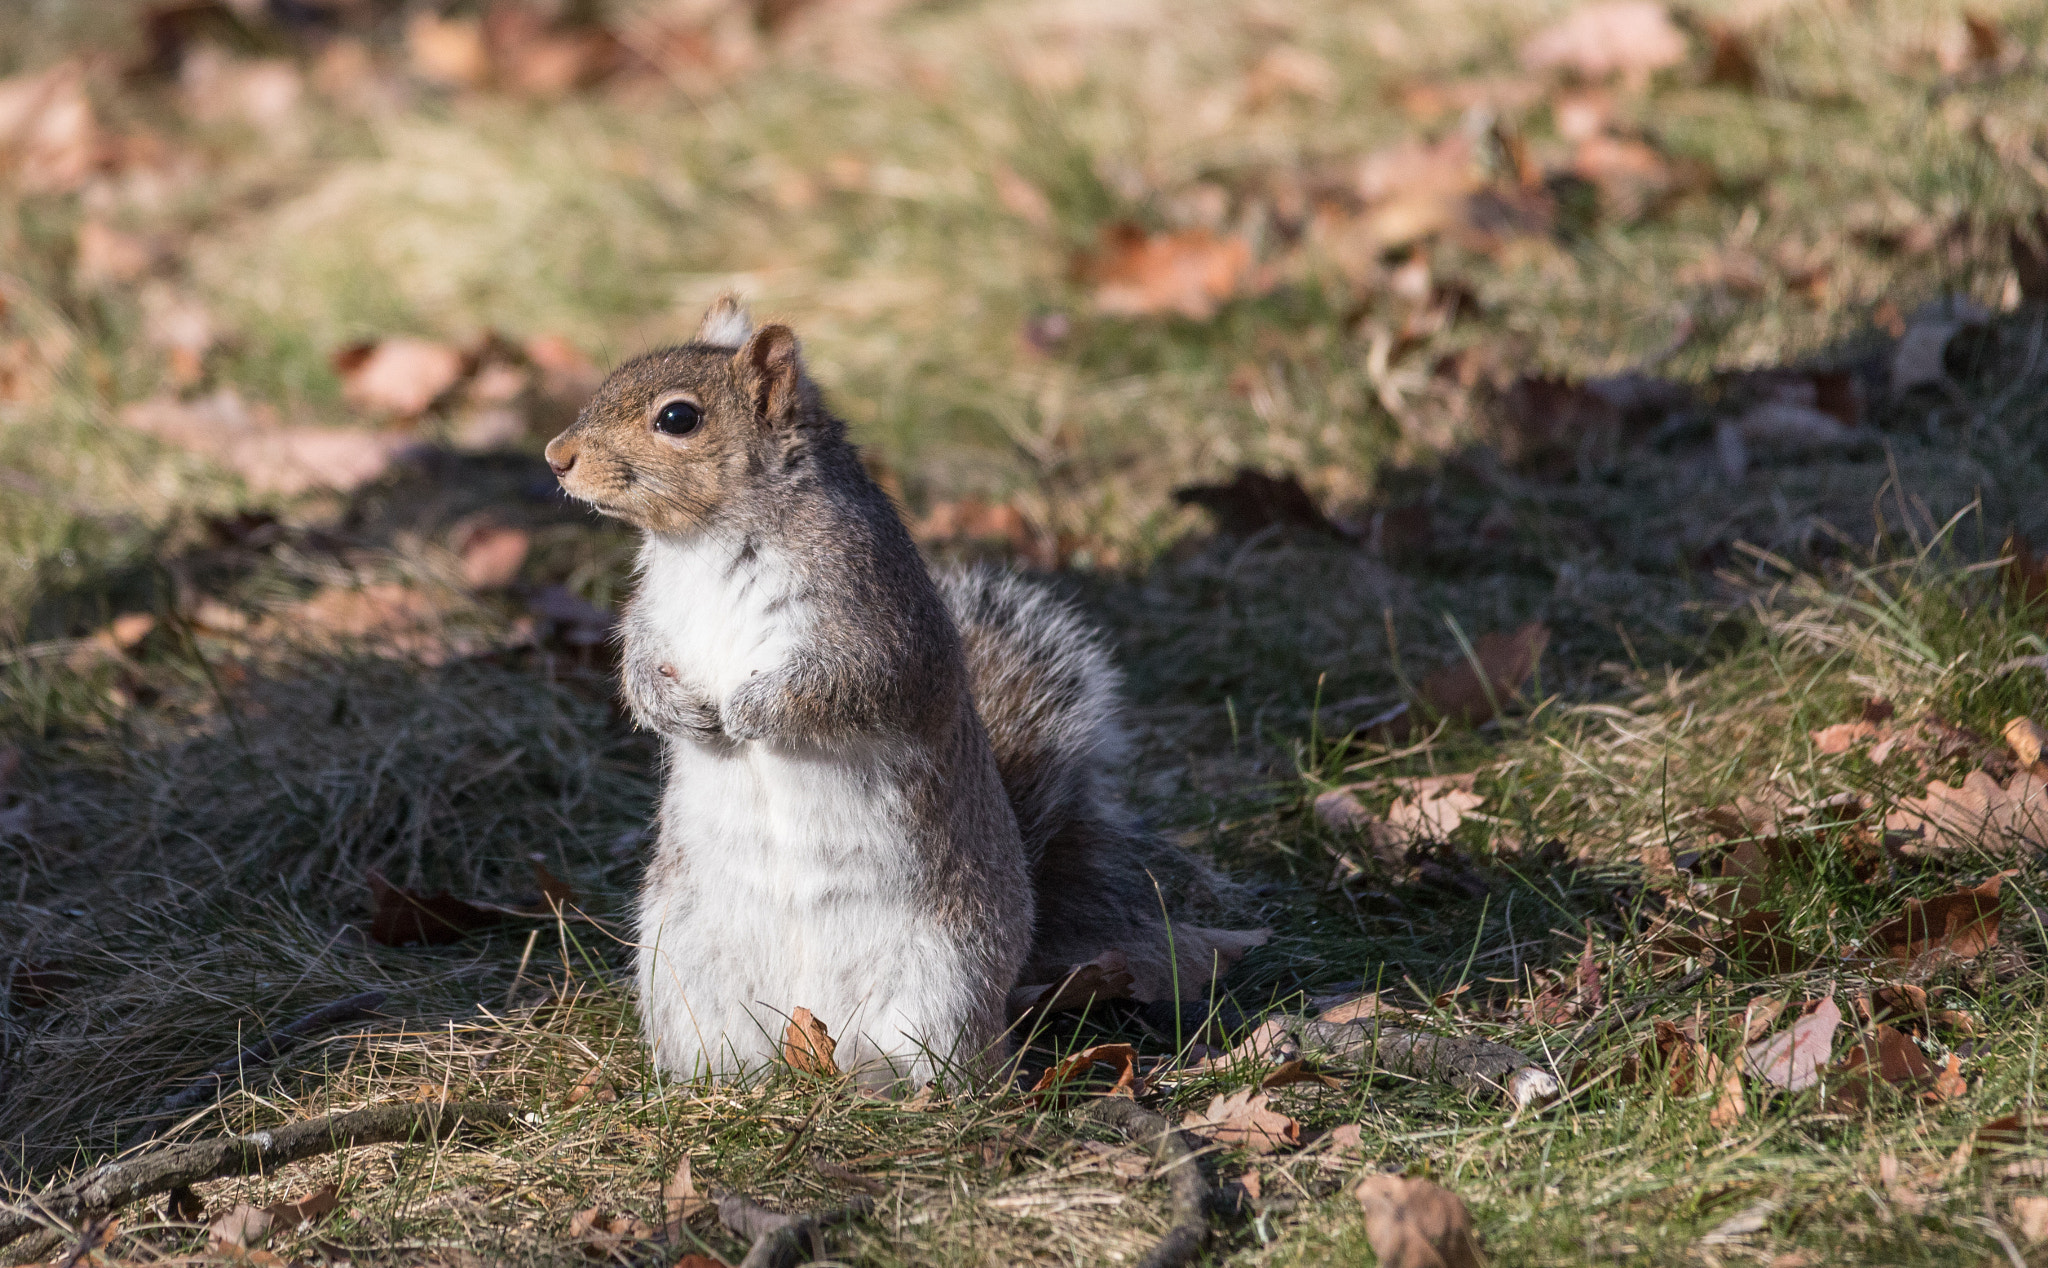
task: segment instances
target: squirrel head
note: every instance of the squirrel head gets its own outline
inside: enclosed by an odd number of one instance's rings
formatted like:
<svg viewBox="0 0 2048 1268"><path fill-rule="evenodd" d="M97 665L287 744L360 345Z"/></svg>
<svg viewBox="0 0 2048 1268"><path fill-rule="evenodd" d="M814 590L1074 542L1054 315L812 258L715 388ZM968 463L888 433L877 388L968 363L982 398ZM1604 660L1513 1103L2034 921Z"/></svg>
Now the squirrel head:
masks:
<svg viewBox="0 0 2048 1268"><path fill-rule="evenodd" d="M716 519L721 509L745 497L762 470L787 465L812 435L838 430L805 373L796 336L786 325L773 324L755 329L741 300L728 293L713 303L691 342L639 356L614 368L572 425L548 444L545 457L567 493L600 511L651 532L683 533Z"/></svg>

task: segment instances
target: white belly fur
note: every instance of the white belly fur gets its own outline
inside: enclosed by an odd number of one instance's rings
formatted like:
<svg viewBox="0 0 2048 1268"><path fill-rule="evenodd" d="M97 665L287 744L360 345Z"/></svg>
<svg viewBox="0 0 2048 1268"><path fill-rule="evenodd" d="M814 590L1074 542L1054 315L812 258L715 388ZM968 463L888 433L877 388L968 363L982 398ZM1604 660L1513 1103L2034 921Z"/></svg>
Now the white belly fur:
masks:
<svg viewBox="0 0 2048 1268"><path fill-rule="evenodd" d="M732 1076L759 1070L779 1053L788 1016L807 1007L837 1039L836 1062L871 1083L929 1079L956 1056L956 1041L973 1012L965 948L924 909L901 791L891 776L889 741L863 739L831 749L758 741L725 748L671 740L657 851L641 895L638 960L643 1022L658 1065L674 1074ZM752 674L773 669L805 633L810 617L792 597L796 580L768 554L735 570L730 546L650 541L641 558L645 579L629 638L658 640L660 655L722 702ZM656 651L629 645L628 655Z"/></svg>

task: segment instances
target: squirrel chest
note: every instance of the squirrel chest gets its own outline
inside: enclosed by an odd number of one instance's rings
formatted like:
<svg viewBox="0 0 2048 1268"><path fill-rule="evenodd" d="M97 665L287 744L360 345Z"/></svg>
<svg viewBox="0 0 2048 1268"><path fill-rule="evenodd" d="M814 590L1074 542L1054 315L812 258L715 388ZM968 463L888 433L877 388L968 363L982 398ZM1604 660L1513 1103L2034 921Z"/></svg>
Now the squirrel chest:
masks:
<svg viewBox="0 0 2048 1268"><path fill-rule="evenodd" d="M870 735L823 742L696 740L671 736L666 743L668 778L641 910L643 997L660 1064L676 1072L733 1071L760 1066L777 1051L785 1019L801 1005L831 1025L845 1069L922 1044L940 1044L961 1026L974 1001L959 996L977 977L957 961L974 956L927 902L918 849L919 799L907 776L921 764L902 740ZM808 641L823 636L801 581L769 546L707 536L685 541L650 538L642 552L640 594L627 620L625 654L674 666L677 680L722 701L756 675L772 672Z"/></svg>

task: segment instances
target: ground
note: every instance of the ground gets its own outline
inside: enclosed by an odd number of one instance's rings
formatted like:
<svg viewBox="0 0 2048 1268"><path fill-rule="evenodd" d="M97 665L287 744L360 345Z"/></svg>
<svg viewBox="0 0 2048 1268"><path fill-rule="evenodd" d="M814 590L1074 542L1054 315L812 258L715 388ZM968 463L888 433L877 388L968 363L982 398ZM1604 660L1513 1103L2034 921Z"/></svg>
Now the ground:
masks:
<svg viewBox="0 0 2048 1268"><path fill-rule="evenodd" d="M72 0L0 13L0 640L0 1184L13 1205L157 1133L186 1140L394 1102L504 1101L522 1126L431 1144L365 1146L202 1187L196 1225L154 1199L125 1209L98 1262L177 1254L403 1263L737 1260L745 1248L673 1179L790 1210L875 1198L826 1248L853 1264L1136 1262L1169 1221L1162 1178L1076 1110L1088 1095L953 1089L893 1102L793 1069L740 1088L657 1081L639 1044L625 962L658 758L613 702L604 622L630 590L631 536L559 500L538 453L610 361L688 332L726 288L800 331L808 364L933 556L999 559L1058 586L1107 628L1129 684L1128 792L1151 826L1227 878L1202 918L1272 929L1208 1001L1102 1001L1041 1031L1032 1068L1089 1043L1133 1043L1151 1106L1176 1119L1261 1080L1272 1061L1197 1064L1272 1012L1311 1013L1367 993L1402 1027L1511 1045L1557 1074L1566 1094L1540 1107L1341 1063L1267 1094L1299 1142L1212 1144L1212 1263L1373 1262L1359 1182L1377 1171L1431 1179L1463 1199L1494 1263L2024 1263L2048 1229L2048 1162L2031 1138L2045 996L2040 743L2048 649L2047 379L2048 18L2031 7L1844 0L1658 5L882 3L85 5ZM243 1046L317 1007L371 990L385 1001L165 1117L164 1101ZM376 922L371 879L494 905L463 938L406 947ZM337 1209L250 1251L200 1224L333 1184ZM1826 1053L1810 1085L1771 1057L1795 1036ZM1218 492L1244 467L1279 480L1277 499Z"/></svg>

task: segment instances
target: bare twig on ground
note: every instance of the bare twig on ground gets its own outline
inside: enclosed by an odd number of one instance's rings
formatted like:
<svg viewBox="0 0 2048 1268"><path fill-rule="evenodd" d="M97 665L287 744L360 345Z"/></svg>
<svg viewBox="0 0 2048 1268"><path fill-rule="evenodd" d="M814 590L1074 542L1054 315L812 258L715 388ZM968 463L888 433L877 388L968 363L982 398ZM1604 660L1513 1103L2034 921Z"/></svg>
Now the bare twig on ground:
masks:
<svg viewBox="0 0 2048 1268"><path fill-rule="evenodd" d="M1517 1050L1476 1037L1454 1037L1398 1028L1369 1018L1343 1023L1290 1019L1289 1025L1298 1031L1304 1056L1319 1056L1443 1083L1469 1094L1487 1092L1501 1095L1519 1109L1554 1099L1561 1088L1558 1079L1535 1060Z"/></svg>
<svg viewBox="0 0 2048 1268"><path fill-rule="evenodd" d="M212 1067L196 1081L166 1099L153 1117L164 1120L221 1097L230 1081L249 1069L263 1067L307 1036L324 1029L355 1020L372 1013L383 1005L387 997L383 991L369 991L346 999L329 1003L266 1035L262 1039ZM123 1153L147 1141L163 1129L161 1123L141 1128L120 1146Z"/></svg>
<svg viewBox="0 0 2048 1268"><path fill-rule="evenodd" d="M1154 1165L1165 1175L1171 1194L1172 1226L1140 1261L1137 1268L1177 1268L1192 1261L1201 1250L1208 1233L1207 1210L1213 1195L1193 1153L1177 1129L1168 1120L1123 1096L1105 1096L1089 1102L1082 1115L1120 1132L1133 1143L1151 1150Z"/></svg>
<svg viewBox="0 0 2048 1268"><path fill-rule="evenodd" d="M773 1212L740 1195L728 1194L718 1200L719 1221L731 1232L753 1243L739 1268L791 1268L809 1258L822 1257L822 1248L817 1244L823 1229L867 1216L874 1208L871 1199L857 1197L842 1207L799 1214Z"/></svg>
<svg viewBox="0 0 2048 1268"><path fill-rule="evenodd" d="M74 1180L15 1206L0 1209L0 1248L52 1221L68 1223L121 1208L140 1199L215 1178L268 1171L287 1163L337 1149L361 1145L449 1137L462 1125L509 1127L518 1113L512 1105L500 1102L458 1102L453 1103L379 1106L258 1131L175 1146L103 1165Z"/></svg>

